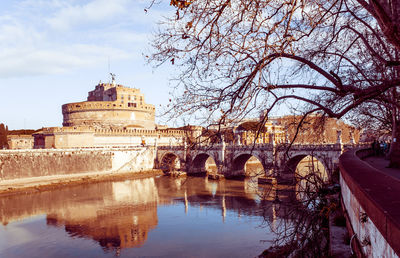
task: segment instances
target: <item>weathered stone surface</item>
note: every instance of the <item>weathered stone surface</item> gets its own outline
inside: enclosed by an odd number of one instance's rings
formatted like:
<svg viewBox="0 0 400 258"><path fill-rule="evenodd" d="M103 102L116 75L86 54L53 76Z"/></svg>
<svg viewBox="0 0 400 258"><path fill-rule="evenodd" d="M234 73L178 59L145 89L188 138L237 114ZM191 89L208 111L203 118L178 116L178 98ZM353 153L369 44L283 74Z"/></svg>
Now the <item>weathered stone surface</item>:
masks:
<svg viewBox="0 0 400 258"><path fill-rule="evenodd" d="M34 143L34 139L32 135L8 135L7 138L8 148L11 149L33 149Z"/></svg>
<svg viewBox="0 0 400 258"><path fill-rule="evenodd" d="M58 175L63 175L90 172L113 171L125 172L128 171L140 171L153 169L154 163L154 150L150 148L142 147L127 149L101 149L87 150L83 149L55 150L37 150L15 151L0 151L0 179L5 180Z"/></svg>
<svg viewBox="0 0 400 258"><path fill-rule="evenodd" d="M344 258L352 257L351 250L349 245L349 241L350 237L348 236L348 232L345 224L346 222L344 216L339 211L331 213L329 219L329 238L330 242L329 246L331 251L329 252L331 257ZM344 220L342 225L337 225L335 222L335 217L337 218L341 217Z"/></svg>
<svg viewBox="0 0 400 258"><path fill-rule="evenodd" d="M279 177L281 181L293 181L295 176L294 170L300 161L305 157L309 155L313 155L315 159L321 162L326 172L331 173L337 165L338 159L342 152L343 146L339 144L299 145L293 145L288 152L290 159L287 158L287 144L264 144L248 145L220 144L213 144L215 145L199 146L195 149L189 149L182 146L158 146L157 153L156 167L160 168L164 167L168 167L168 163L175 162L179 163L181 168L188 172L188 175L193 174L205 173L207 159L211 157L214 161L219 174L229 177L242 176L246 176L245 163L253 157L261 163L263 170L256 172L258 176L268 176ZM328 177L332 176L329 173Z"/></svg>

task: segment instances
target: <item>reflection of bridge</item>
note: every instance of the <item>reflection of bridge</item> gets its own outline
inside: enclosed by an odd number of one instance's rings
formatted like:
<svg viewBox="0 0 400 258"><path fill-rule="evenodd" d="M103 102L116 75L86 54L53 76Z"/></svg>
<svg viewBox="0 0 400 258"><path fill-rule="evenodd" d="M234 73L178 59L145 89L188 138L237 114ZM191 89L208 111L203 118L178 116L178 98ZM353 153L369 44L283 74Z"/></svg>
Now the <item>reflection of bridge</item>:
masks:
<svg viewBox="0 0 400 258"><path fill-rule="evenodd" d="M323 164L326 171L331 174L336 165L343 148L341 144L296 145L292 145L288 150L288 144L266 144L244 145L228 145L224 143L208 146L200 146L194 149L191 149L185 146L158 146L157 153L156 163L160 169L179 168L186 171L189 174L202 174L207 173L206 164L209 158L213 159L217 168L217 173L227 176L247 176L245 165L248 160L252 157L256 157L264 169L259 175L264 175L278 177L286 180L290 180L294 178L294 171L298 163L306 156L312 156L318 160Z"/></svg>

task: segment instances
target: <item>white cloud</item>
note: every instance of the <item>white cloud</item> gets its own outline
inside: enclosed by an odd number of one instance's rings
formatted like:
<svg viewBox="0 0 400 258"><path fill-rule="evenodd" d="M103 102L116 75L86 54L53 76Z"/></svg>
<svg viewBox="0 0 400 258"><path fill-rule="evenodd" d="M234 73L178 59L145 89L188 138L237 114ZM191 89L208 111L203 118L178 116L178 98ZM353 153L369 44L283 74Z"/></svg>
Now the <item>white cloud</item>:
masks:
<svg viewBox="0 0 400 258"><path fill-rule="evenodd" d="M6 49L0 53L0 59L4 61L0 63L0 77L4 78L51 74L59 74L68 72L76 69L96 66L103 63L107 56L112 56L114 60L133 59L138 58L134 54L117 49L108 47L103 47L92 45L73 45L55 49L38 49L30 48Z"/></svg>
<svg viewBox="0 0 400 258"><path fill-rule="evenodd" d="M89 89L94 82L107 76L107 61L110 60L110 67L122 84L132 86L145 88L152 103L163 103L167 94L163 86L169 71L163 73L159 70L150 76L151 67L146 66L141 53L148 45L149 35L159 17L171 11L168 1L152 9L146 14L143 9L149 5L149 0L8 0L0 0L0 87L9 97L0 102L0 110L12 110L12 112L2 112L0 118L12 128L16 129L25 127L22 117L29 117L28 127L37 128L44 126L61 125L59 107L64 103L78 100L85 96L85 87ZM20 95L23 101L15 101L14 97L21 92L28 93ZM38 99L48 99L39 103Z"/></svg>
<svg viewBox="0 0 400 258"><path fill-rule="evenodd" d="M127 59L140 62L142 57L140 52L148 42L148 35L145 26L139 26L132 21L132 15L138 20L138 14L144 12L142 8L138 8L137 3L128 5L128 0L92 0L81 6L82 0L58 1L27 0L18 4L13 11L8 11L0 15L0 66L0 78L4 78L53 74L67 73L77 69L94 67L104 63L108 56L115 61ZM63 28L63 30L55 30L55 28Z"/></svg>
<svg viewBox="0 0 400 258"><path fill-rule="evenodd" d="M70 28L74 26L81 26L82 24L95 22L108 21L114 18L118 15L123 14L126 10L127 0L95 0L84 5L69 5L62 8L58 11L53 14L51 18L45 19L52 28L60 30L65 30Z"/></svg>
<svg viewBox="0 0 400 258"><path fill-rule="evenodd" d="M22 24L15 21L10 22L12 23L3 23L0 27L0 47L3 48L6 46L29 45L36 44L34 43L43 40L44 34L28 25Z"/></svg>

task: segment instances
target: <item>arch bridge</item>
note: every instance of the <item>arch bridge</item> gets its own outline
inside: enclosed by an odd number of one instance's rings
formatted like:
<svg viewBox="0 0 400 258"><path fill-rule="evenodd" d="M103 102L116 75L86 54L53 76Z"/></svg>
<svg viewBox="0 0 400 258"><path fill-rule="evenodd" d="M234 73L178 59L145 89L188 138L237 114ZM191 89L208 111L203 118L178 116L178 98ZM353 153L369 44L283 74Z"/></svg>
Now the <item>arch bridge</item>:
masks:
<svg viewBox="0 0 400 258"><path fill-rule="evenodd" d="M157 146L156 167L165 170L181 170L187 172L188 175L204 175L208 173L215 173L223 175L227 177L264 176L270 176L275 177L282 181L289 182L294 182L296 166L306 157L311 156L322 164L329 177L337 166L339 157L343 150L344 146L340 143L336 144L319 144L315 145L297 144L293 145L288 149L288 144L267 144L239 145L222 143L206 146L198 146L194 149L191 149L186 146ZM245 164L249 162L259 162L262 166L255 171L249 171Z"/></svg>

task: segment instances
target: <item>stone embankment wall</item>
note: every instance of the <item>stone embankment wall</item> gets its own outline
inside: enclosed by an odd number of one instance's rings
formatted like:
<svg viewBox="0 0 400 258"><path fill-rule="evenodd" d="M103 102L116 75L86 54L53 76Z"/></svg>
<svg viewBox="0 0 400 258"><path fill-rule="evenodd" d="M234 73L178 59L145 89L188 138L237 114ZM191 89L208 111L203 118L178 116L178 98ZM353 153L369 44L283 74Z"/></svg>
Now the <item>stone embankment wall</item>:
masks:
<svg viewBox="0 0 400 258"><path fill-rule="evenodd" d="M360 155L365 156L368 152L351 150L344 153L340 158L340 180L342 199L349 223L348 227L350 232L353 232L351 245L358 255L363 255L367 257L399 257L400 251L400 210L398 206L400 193L400 181L393 178L368 165L368 164L360 159Z"/></svg>
<svg viewBox="0 0 400 258"><path fill-rule="evenodd" d="M6 180L27 178L49 176L66 175L93 172L105 172L109 171L124 172L138 172L153 169L155 153L154 148L138 147L133 148L128 148L108 149L104 148L100 149L81 149L27 150L12 150L0 151L0 180Z"/></svg>

